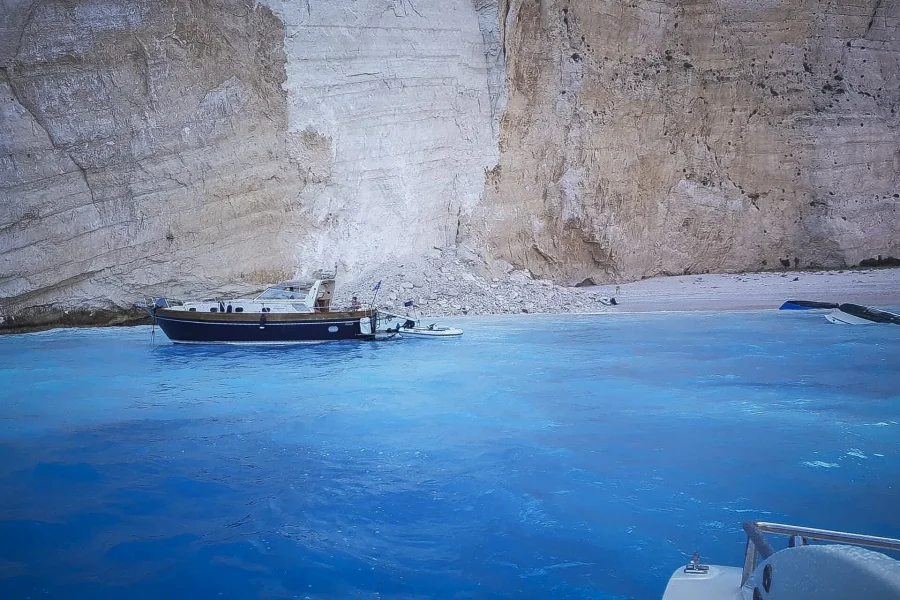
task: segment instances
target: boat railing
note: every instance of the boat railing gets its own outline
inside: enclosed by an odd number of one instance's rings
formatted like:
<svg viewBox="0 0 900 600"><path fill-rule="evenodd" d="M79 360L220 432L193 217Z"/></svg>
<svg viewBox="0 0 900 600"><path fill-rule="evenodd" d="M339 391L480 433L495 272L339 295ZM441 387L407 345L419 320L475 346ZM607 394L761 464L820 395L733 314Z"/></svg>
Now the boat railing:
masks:
<svg viewBox="0 0 900 600"><path fill-rule="evenodd" d="M190 300L185 300L166 297L154 297L148 296L141 302L136 302L134 306L146 310L152 314L153 308L164 308L181 307L189 304L217 304L225 302L232 302L236 300L246 302L254 302L263 306L278 307L283 305L296 304L301 301L295 300L259 300L251 298L209 298ZM342 313L371 310L367 307L358 307L328 304L328 306L315 306L312 312L321 313Z"/></svg>
<svg viewBox="0 0 900 600"><path fill-rule="evenodd" d="M184 303L181 301L166 297L162 297L146 296L144 300L140 302L136 302L133 306L150 311L156 308L167 308L176 305L180 305Z"/></svg>
<svg viewBox="0 0 900 600"><path fill-rule="evenodd" d="M783 524L758 521L748 521L743 524L743 528L747 535L747 542L741 584L743 586L755 569L760 557L764 560L770 557L775 552L763 533L792 536L808 539L896 551L900 552L900 539L882 537Z"/></svg>

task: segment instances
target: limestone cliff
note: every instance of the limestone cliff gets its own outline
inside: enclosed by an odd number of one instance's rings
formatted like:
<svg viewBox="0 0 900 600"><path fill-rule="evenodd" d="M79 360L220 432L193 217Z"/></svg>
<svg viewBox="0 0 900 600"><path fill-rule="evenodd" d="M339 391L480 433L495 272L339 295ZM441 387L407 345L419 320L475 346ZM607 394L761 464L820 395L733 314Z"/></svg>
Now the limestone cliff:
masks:
<svg viewBox="0 0 900 600"><path fill-rule="evenodd" d="M896 107L900 98L900 3L887 0L670 0L661 2L612 0L502 0L501 7L510 102L502 122L500 165L486 177L486 197L467 227L467 235L494 256L558 280L631 280L662 273L761 270L791 266L842 267L876 255L900 255L900 140Z"/></svg>
<svg viewBox="0 0 900 600"><path fill-rule="evenodd" d="M258 3L245 0L36 1L8 0L0 6L0 320L21 325L45 321L91 321L81 310L125 308L144 294L195 294L266 282L338 264L346 274L366 263L455 243L461 217L481 199L484 170L496 163L499 111L488 80L503 85L502 63L487 64L481 22L497 22L469 0L429 1L316 0Z"/></svg>
<svg viewBox="0 0 900 600"><path fill-rule="evenodd" d="M143 289L173 287L176 291L216 282L268 276L265 271L290 271L294 240L288 235L307 223L300 210L305 164L291 153L297 141L288 136L282 23L267 9L236 2L22 2L8 9L2 22L3 54L0 58L0 282L1 312L28 322L59 319L61 311L117 308L139 299Z"/></svg>
<svg viewBox="0 0 900 600"><path fill-rule="evenodd" d="M878 255L900 256L900 114L900 3L890 0L344 0L6 0L0 4L0 321L13 324L109 321L114 313L146 294L194 294L246 289L264 282L335 265L347 276L373 265L459 244L473 248L503 278L516 267L559 282L631 280L654 274L851 265Z"/></svg>
<svg viewBox="0 0 900 600"><path fill-rule="evenodd" d="M314 233L295 236L297 268L339 263L343 271L352 273L369 264L456 243L460 218L481 199L484 170L497 163L497 145L492 120L484 39L479 24L479 13L471 0L316 0L298 1L264 0L284 22L289 131L311 133L328 142L328 165L311 164L317 178L303 209L315 226Z"/></svg>

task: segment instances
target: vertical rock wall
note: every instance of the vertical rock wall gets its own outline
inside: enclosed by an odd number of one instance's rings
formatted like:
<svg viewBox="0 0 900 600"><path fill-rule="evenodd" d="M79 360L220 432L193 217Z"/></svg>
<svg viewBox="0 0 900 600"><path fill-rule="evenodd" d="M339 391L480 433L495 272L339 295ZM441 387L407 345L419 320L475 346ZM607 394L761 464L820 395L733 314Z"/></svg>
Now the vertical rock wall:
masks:
<svg viewBox="0 0 900 600"><path fill-rule="evenodd" d="M195 291L214 282L267 279L270 272L291 274L294 231L306 225L299 211L305 157L292 156L288 143L282 23L267 9L248 2L226 0L217 2L183 1L103 2L23 2L5 10L0 77L0 312L39 321L42 310L52 314L68 308L126 306L141 297L142 291Z"/></svg>
<svg viewBox="0 0 900 600"><path fill-rule="evenodd" d="M254 285L338 264L345 275L364 265L456 243L460 221L481 198L484 171L495 164L504 69L496 32L496 5L490 2L413 0L268 2L272 6L241 0L39 1L9 0L0 10L0 317L20 324L61 319L64 310L126 307L145 294L191 294ZM493 60L487 63L484 44L492 45Z"/></svg>
<svg viewBox="0 0 900 600"><path fill-rule="evenodd" d="M486 199L466 228L466 236L494 256L559 280L630 280L655 274L851 265L878 254L900 256L900 164L897 105L900 100L900 4L881 0L714 0L657 2L622 0L511 0L501 7L510 101L502 124L500 166L486 177Z"/></svg>
<svg viewBox="0 0 900 600"><path fill-rule="evenodd" d="M371 263L456 243L459 221L481 200L484 171L497 163L496 135L492 132L492 107L499 122L499 103L489 94L484 39L473 0L424 1L420 0L309 0L302 2L265 1L284 22L289 124L293 152L305 157L311 146L322 148L323 162L314 164L304 215L316 226L315 235L298 236L296 261L301 267L339 263L346 269L355 270ZM496 79L504 71L495 67Z"/></svg>

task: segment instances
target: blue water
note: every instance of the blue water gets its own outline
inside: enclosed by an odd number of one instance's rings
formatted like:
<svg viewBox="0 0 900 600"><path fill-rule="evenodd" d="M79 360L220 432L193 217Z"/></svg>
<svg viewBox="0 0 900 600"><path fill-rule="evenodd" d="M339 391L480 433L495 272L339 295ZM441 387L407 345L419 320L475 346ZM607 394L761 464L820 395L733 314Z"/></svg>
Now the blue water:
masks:
<svg viewBox="0 0 900 600"><path fill-rule="evenodd" d="M742 520L761 519L900 537L900 326L831 326L818 311L743 314L482 318L455 321L467 329L463 338L269 348L173 346L160 333L150 347L150 328L69 330L0 338L0 598L126 598L659 598L670 574L697 549L706 562L739 565L743 555Z"/></svg>

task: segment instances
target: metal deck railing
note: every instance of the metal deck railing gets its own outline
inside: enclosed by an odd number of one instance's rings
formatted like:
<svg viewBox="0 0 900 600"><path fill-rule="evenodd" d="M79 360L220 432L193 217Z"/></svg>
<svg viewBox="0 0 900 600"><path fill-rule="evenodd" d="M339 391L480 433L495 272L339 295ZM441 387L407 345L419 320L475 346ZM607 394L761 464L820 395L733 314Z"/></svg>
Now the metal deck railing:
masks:
<svg viewBox="0 0 900 600"><path fill-rule="evenodd" d="M743 528L747 535L747 542L741 584L744 584L756 568L759 556L766 560L775 552L762 533L766 533L801 537L816 540L896 551L900 552L900 539L889 538L821 529L775 523L747 521L743 524Z"/></svg>

